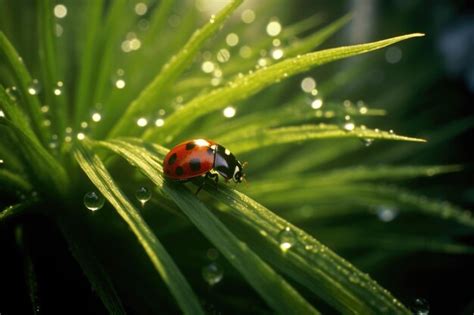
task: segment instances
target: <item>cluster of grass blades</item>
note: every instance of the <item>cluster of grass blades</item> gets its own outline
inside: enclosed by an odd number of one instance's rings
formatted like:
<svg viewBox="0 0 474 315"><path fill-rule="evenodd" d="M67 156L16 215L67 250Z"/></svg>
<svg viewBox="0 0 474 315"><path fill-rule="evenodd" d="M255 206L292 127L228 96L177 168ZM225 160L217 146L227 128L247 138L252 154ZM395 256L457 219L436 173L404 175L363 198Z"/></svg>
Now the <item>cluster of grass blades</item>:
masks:
<svg viewBox="0 0 474 315"><path fill-rule="evenodd" d="M46 0L35 3L2 1L0 21L0 228L13 227L16 245L22 252L32 313L52 306L41 304L41 282L35 274L35 259L25 235L31 234L31 217L45 216L57 226L101 302L111 314L141 313L168 313L203 314L207 312L248 313L316 314L333 311L349 314L411 314L408 307L368 275L318 241L319 236L337 248L368 251L357 261L364 266L394 254L425 250L452 255L472 253L473 249L455 239L472 232L474 222L468 211L424 197L402 186L404 180L460 171L460 166L391 165L388 157L378 167L346 164L332 167L327 163L375 147L373 143L398 141L409 142L409 147L396 154L410 154L426 140L368 127L386 113L362 102L338 101L334 94L342 79L331 76L317 83L307 72L325 64L380 49L423 34L415 33L374 42L320 50L319 46L350 21L349 14L331 23L316 15L287 27L256 9L239 7L243 0L234 0L202 22L202 14L188 1L67 1L61 4ZM162 159L174 143L197 137L211 138L231 149L242 160L248 161L248 186L208 185L195 197L193 184L172 184L163 178ZM405 214L427 225L423 234L399 224L387 230L385 223ZM435 224L453 225L457 228L440 236ZM17 27L18 21L34 21L34 32ZM356 78L361 68L343 76L342 81ZM257 37L246 29L260 31ZM419 312L426 306L418 300ZM346 217L360 224L347 223Z"/></svg>

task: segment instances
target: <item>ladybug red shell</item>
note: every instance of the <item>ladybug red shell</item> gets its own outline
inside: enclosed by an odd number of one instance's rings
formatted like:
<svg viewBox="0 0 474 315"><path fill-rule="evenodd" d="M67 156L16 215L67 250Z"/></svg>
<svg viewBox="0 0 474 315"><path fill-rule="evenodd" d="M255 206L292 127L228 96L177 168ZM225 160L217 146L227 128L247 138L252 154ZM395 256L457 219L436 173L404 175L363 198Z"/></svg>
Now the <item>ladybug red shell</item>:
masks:
<svg viewBox="0 0 474 315"><path fill-rule="evenodd" d="M228 149L210 140L200 139L194 139L179 144L171 149L164 159L163 164L166 178L177 181L184 181L203 176L213 178L217 183L218 174L222 176L227 180L231 179L236 182L241 182L244 176L242 165Z"/></svg>

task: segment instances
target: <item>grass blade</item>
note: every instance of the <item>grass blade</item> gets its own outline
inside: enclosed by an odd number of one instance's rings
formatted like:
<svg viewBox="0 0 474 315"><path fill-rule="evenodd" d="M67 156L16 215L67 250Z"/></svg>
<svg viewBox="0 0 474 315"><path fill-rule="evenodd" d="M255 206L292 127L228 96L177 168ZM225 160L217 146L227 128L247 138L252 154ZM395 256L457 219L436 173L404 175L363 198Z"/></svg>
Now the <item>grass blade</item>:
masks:
<svg viewBox="0 0 474 315"><path fill-rule="evenodd" d="M64 168L46 149L26 134L11 122L5 118L0 118L0 124L8 127L15 135L18 141L18 149L22 152L23 156L28 162L32 176L30 176L36 187L40 188L45 195L58 194L62 196L66 196L69 185L69 181Z"/></svg>
<svg viewBox="0 0 474 315"><path fill-rule="evenodd" d="M81 146L73 153L81 168L98 189L113 206L117 212L129 226L150 259L152 263L175 298L183 312L187 314L204 314L196 297L188 283L177 267L172 259L135 208L116 185L100 159L96 155L92 155Z"/></svg>
<svg viewBox="0 0 474 315"><path fill-rule="evenodd" d="M56 52L54 28L55 26L53 15L53 6L51 0L45 0L38 3L37 17L38 21L38 30L39 38L38 40L41 72L43 76L43 88L46 104L49 104L51 109L53 120L53 126L55 129L55 133L61 138L63 138L65 130L67 108L65 105L65 96L57 97L53 92L53 86L56 86L59 79L59 75L57 63L58 56Z"/></svg>
<svg viewBox="0 0 474 315"><path fill-rule="evenodd" d="M70 217L61 216L57 221L63 235L68 243L70 251L82 269L95 291L98 295L110 314L119 315L126 314L122 304L111 280L101 264L91 252L84 238L82 229L77 223L77 221L72 222Z"/></svg>
<svg viewBox="0 0 474 315"><path fill-rule="evenodd" d="M100 38L101 34L99 30L102 22L103 7L104 5L103 0L98 0L94 1L89 1L85 2L85 13L88 18L88 22L84 31L85 37L84 42L85 42L80 61L79 73L74 102L74 111L75 125L77 125L79 121L85 117L86 112L90 105L90 101L92 97L91 93L92 91L94 71L96 67L96 58L98 58L103 44Z"/></svg>
<svg viewBox="0 0 474 315"><path fill-rule="evenodd" d="M13 218L20 216L24 213L29 211L33 209L30 207L34 205L38 202L37 198L33 198L29 200L21 203L10 206L0 211L0 224L6 222L8 219Z"/></svg>
<svg viewBox="0 0 474 315"><path fill-rule="evenodd" d="M0 54L4 59L6 64L10 70L19 86L18 89L21 95L22 102L18 102L25 106L28 114L31 119L31 123L40 140L44 144L48 143L50 136L50 132L43 124L43 120L40 108L41 106L39 101L36 95L31 95L28 91L29 84L32 84L32 79L25 65L15 49L5 35L0 30Z"/></svg>
<svg viewBox="0 0 474 315"><path fill-rule="evenodd" d="M344 138L375 139L421 142L426 142L423 139L401 136L389 132L356 127L350 131L345 130L334 125L301 125L303 126L285 127L265 130L255 131L250 134L241 136L233 141L230 139L226 139L228 143L235 147L235 151L240 153L262 148L267 146L279 144L298 142L317 139Z"/></svg>
<svg viewBox="0 0 474 315"><path fill-rule="evenodd" d="M150 111L152 107L158 101L165 91L167 87L173 84L178 77L192 61L195 55L209 37L216 32L230 14L241 4L243 0L233 0L215 16L211 17L210 21L203 27L195 32L182 49L164 66L160 72L154 79L130 105L127 110L109 134L109 137L114 137L123 134L124 130L130 131L130 123L136 116L145 111Z"/></svg>
<svg viewBox="0 0 474 315"><path fill-rule="evenodd" d="M145 149L120 141L114 141L107 142L98 142L98 144L117 153L134 164L161 189L168 196L177 204L184 213L194 224L222 253L229 261L246 279L265 300L277 313L286 314L292 313L301 314L319 314L316 310L309 304L280 276L254 253L247 245L236 238L210 211L206 206L197 200L195 196L183 187L173 187L162 180L162 169L156 158Z"/></svg>
<svg viewBox="0 0 474 315"><path fill-rule="evenodd" d="M10 191L14 191L19 190L24 192L29 191L33 188L29 182L18 175L10 171L6 170L0 169L0 181L2 184L1 190L8 188Z"/></svg>
<svg viewBox="0 0 474 315"><path fill-rule="evenodd" d="M370 43L330 49L320 51L306 54L299 57L288 59L266 68L264 68L230 82L229 86L214 90L207 94L195 98L186 104L167 118L167 122L162 128L149 130L145 135L146 139L156 140L160 137L162 141L165 137L170 141L176 136L190 123L206 114L243 99L247 98L268 86L279 82L284 79L305 71L313 67L348 57L373 51L410 38L423 36L423 34L415 33L413 34L405 35Z"/></svg>

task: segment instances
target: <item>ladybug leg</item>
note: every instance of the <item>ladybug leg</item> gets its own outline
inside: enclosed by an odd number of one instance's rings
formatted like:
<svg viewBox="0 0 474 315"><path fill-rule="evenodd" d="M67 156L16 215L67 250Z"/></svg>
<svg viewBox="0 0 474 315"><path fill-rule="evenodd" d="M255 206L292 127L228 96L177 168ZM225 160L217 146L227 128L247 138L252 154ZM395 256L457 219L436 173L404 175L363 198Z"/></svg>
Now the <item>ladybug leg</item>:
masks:
<svg viewBox="0 0 474 315"><path fill-rule="evenodd" d="M216 188L215 186L216 190L218 186L218 181L219 179L218 174L213 172L214 173L209 172L209 174L208 172L209 176L207 176L215 181Z"/></svg>

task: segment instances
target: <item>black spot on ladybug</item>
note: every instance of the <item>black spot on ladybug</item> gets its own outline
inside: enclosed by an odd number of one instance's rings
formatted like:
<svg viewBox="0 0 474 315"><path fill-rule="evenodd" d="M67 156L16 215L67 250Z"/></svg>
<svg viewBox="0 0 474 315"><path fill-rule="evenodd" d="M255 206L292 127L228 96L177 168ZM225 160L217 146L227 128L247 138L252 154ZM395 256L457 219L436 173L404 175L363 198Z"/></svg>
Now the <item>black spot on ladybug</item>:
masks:
<svg viewBox="0 0 474 315"><path fill-rule="evenodd" d="M196 158L192 159L191 159L189 163L190 167L192 171L199 171L201 167L200 159Z"/></svg>
<svg viewBox="0 0 474 315"><path fill-rule="evenodd" d="M186 150L191 150L197 145L193 142L190 142L186 144Z"/></svg>
<svg viewBox="0 0 474 315"><path fill-rule="evenodd" d="M175 163L173 162L175 162L177 158L177 154L175 153L173 154L172 154L168 160L168 164L171 165Z"/></svg>
<svg viewBox="0 0 474 315"><path fill-rule="evenodd" d="M176 175L180 176L184 174L184 169L180 166L178 166L175 171L176 173Z"/></svg>

